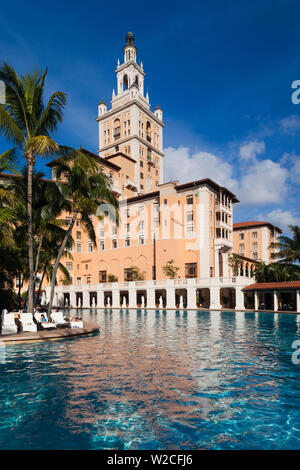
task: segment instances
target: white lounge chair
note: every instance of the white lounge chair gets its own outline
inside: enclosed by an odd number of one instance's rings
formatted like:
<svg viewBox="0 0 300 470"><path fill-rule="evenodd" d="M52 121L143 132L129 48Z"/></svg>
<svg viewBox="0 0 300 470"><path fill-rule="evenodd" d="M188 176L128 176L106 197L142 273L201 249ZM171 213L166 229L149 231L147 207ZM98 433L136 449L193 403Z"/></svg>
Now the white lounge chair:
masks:
<svg viewBox="0 0 300 470"><path fill-rule="evenodd" d="M77 328L83 328L83 322L81 320L77 320L73 321L71 319L70 324L72 329Z"/></svg>
<svg viewBox="0 0 300 470"><path fill-rule="evenodd" d="M15 322L15 313L4 313L6 314L2 314L2 335L15 334L19 331Z"/></svg>
<svg viewBox="0 0 300 470"><path fill-rule="evenodd" d="M56 327L55 323L48 322L43 322L42 323L41 318L43 314L40 312L35 312L34 315L35 320L41 325L43 329L49 329L56 328Z"/></svg>
<svg viewBox="0 0 300 470"><path fill-rule="evenodd" d="M52 311L50 316L52 320L55 324L67 324L68 322L64 319L63 312L59 311Z"/></svg>
<svg viewBox="0 0 300 470"><path fill-rule="evenodd" d="M19 315L22 328L23 331L32 332L36 332L37 330L37 326L34 322L32 313L20 313Z"/></svg>

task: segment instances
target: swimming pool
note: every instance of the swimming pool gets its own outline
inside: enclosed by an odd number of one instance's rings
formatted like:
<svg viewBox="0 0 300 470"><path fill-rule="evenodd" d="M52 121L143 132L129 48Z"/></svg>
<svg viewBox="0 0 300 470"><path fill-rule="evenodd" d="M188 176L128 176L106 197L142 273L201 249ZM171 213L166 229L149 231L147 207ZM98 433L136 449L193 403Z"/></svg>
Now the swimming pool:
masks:
<svg viewBox="0 0 300 470"><path fill-rule="evenodd" d="M0 356L0 449L300 449L300 366L292 363L292 342L300 338L300 316L286 314L190 311L109 311L83 310L83 318L97 321L101 327L100 335L56 342L9 346Z"/></svg>

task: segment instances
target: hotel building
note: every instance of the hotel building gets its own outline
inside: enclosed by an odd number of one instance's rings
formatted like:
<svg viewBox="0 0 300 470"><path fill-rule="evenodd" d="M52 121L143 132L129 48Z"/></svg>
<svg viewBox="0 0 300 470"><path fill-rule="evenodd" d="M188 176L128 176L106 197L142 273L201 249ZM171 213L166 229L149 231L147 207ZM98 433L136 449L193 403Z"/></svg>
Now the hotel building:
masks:
<svg viewBox="0 0 300 470"><path fill-rule="evenodd" d="M145 73L142 61L137 63L137 51L132 33L128 33L123 51L124 59L122 63L118 60L116 71L117 87L112 93L111 108L102 99L98 106L99 147L96 154L83 149L94 158L102 172L109 177L112 189L119 199L120 209L120 221L119 225L106 216L101 220L95 216L93 220L98 246L93 244L77 219L72 235L74 242L72 253L73 259L64 261L72 280L71 285L57 285L55 300L57 304L88 307L121 306L135 307L145 304L149 309L159 305L169 308L181 306L192 308L199 306L214 308L227 307L244 309L244 296L242 288L252 283L253 264L248 260L249 267L238 276L234 276L229 261L234 247L233 208L238 199L230 190L207 178L182 184L177 181L163 182L163 134L164 126L162 109L158 105L152 112L148 93L144 94L144 81ZM166 273L165 266L171 261L177 272L175 279L170 279ZM48 165L52 168L52 179L56 179L55 160ZM105 208L99 208L99 214L105 214Z"/></svg>
<svg viewBox="0 0 300 470"><path fill-rule="evenodd" d="M242 257L250 258L267 264L273 261L272 256L275 252L275 248L271 248L271 244L278 242L279 237L282 232L281 229L268 222L249 221L245 222L233 223L233 242L234 252Z"/></svg>

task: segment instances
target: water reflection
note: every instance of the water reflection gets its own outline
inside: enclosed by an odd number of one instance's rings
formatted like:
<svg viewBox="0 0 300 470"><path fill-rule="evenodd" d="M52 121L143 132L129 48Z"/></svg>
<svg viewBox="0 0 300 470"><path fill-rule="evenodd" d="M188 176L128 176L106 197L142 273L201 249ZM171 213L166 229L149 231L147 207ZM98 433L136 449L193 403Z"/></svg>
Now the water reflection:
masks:
<svg viewBox="0 0 300 470"><path fill-rule="evenodd" d="M299 369L290 363L290 345L299 333L297 318L291 315L282 315L274 322L274 315L237 312L153 311L123 309L119 311L107 309L103 311L83 311L83 318L97 320L101 328L101 335L56 343L10 348L7 363L0 371L0 448L116 448L120 449L145 448L295 448L299 448L300 397L299 380Z"/></svg>

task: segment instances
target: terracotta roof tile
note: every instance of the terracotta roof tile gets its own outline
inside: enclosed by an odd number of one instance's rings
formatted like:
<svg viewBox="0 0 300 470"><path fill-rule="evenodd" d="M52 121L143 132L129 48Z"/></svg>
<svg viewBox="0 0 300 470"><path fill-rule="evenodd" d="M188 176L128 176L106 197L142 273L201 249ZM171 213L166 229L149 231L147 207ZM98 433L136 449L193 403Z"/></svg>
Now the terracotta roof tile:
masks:
<svg viewBox="0 0 300 470"><path fill-rule="evenodd" d="M269 228L278 230L281 234L282 232L282 231L279 227L275 226L269 222L263 221L247 221L243 222L233 223L233 230L239 230L237 229L264 226L268 226Z"/></svg>
<svg viewBox="0 0 300 470"><path fill-rule="evenodd" d="M249 285L242 289L244 291L262 290L275 289L292 289L290 288L296 289L300 289L300 281L288 281L286 282L274 282L256 283Z"/></svg>

